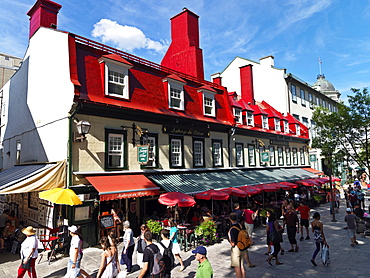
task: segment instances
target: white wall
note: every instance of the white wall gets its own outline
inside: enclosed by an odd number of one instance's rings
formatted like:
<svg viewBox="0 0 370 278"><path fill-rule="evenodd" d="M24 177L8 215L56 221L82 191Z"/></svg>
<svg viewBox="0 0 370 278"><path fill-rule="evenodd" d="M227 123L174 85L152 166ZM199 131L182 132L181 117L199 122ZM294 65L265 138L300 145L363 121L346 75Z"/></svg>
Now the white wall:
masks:
<svg viewBox="0 0 370 278"><path fill-rule="evenodd" d="M22 147L21 154L21 163L29 161L57 161L65 159L67 155L68 131L68 113L73 103L74 87L70 80L69 67L68 34L50 29L40 28L31 39L21 67L4 88L4 99L6 106L5 113L2 117L1 140L4 147L4 153L10 151L10 156L4 155L4 169L11 167L15 164L15 145L17 140L21 140Z"/></svg>

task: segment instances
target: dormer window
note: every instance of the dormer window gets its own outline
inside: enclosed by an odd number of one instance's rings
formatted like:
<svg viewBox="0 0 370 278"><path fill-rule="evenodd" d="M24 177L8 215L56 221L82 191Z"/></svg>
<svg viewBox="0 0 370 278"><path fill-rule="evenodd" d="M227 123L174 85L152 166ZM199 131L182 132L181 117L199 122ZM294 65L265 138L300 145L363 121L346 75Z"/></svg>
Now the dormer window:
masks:
<svg viewBox="0 0 370 278"><path fill-rule="evenodd" d="M200 93L202 93L203 105L203 112L205 116L210 116L215 117L216 115L215 97L214 97L217 92L210 87L206 89L204 87L206 86L204 86L197 91Z"/></svg>
<svg viewBox="0 0 370 278"><path fill-rule="evenodd" d="M264 129L268 129L268 117L266 115L262 115L262 128Z"/></svg>
<svg viewBox="0 0 370 278"><path fill-rule="evenodd" d="M289 133L289 126L288 121L283 121L284 125L284 133Z"/></svg>
<svg viewBox="0 0 370 278"><path fill-rule="evenodd" d="M110 96L127 99L129 98L129 69L133 66L131 64L119 56L113 54L111 55L105 55L100 58L99 61L103 66L104 78L104 87L105 95Z"/></svg>
<svg viewBox="0 0 370 278"><path fill-rule="evenodd" d="M254 120L253 113L248 111L247 112L246 114L247 118L247 125L250 126L254 126Z"/></svg>
<svg viewBox="0 0 370 278"><path fill-rule="evenodd" d="M187 83L176 75L171 75L166 77L163 81L165 85L165 89L168 93L168 105L170 109L183 110L185 109L184 98L184 85Z"/></svg>
<svg viewBox="0 0 370 278"><path fill-rule="evenodd" d="M280 131L281 130L280 127L280 119L275 118L274 120L275 128L276 131Z"/></svg>
<svg viewBox="0 0 370 278"><path fill-rule="evenodd" d="M240 124L242 124L242 113L241 109L237 108L234 108L234 113L235 121Z"/></svg>
<svg viewBox="0 0 370 278"><path fill-rule="evenodd" d="M295 124L296 128L296 135L298 135L299 137L300 133L300 125L299 124Z"/></svg>

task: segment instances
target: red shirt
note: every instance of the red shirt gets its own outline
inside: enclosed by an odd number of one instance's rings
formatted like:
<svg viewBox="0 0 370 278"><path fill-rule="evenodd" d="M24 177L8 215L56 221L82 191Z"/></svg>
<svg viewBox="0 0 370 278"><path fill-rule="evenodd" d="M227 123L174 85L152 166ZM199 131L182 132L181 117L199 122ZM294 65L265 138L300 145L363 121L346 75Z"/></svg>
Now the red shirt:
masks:
<svg viewBox="0 0 370 278"><path fill-rule="evenodd" d="M254 213L255 212L249 209L246 209L242 212L244 213L245 221L248 224L254 224L254 222L252 216Z"/></svg>
<svg viewBox="0 0 370 278"><path fill-rule="evenodd" d="M309 215L310 209L307 205L302 206L304 207L300 206L298 206L297 211L299 211L301 216L301 219L309 219Z"/></svg>

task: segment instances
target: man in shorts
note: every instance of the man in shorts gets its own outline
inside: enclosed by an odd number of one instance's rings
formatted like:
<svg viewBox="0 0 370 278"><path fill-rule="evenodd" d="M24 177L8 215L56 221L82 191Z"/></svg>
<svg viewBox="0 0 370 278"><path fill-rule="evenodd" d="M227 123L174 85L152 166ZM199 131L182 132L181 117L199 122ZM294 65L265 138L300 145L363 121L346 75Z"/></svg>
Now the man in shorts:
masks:
<svg viewBox="0 0 370 278"><path fill-rule="evenodd" d="M243 229L240 223L238 223L238 219L237 215L233 212L231 212L229 217L232 224L228 233L228 237L231 247L231 267L234 267L236 275L236 278L244 278L245 276L245 272L243 264L243 259L245 258L249 267L253 267L256 265L251 264L249 260L248 250L241 251L238 247L237 244L237 240L239 232L238 228L239 229Z"/></svg>
<svg viewBox="0 0 370 278"><path fill-rule="evenodd" d="M357 240L356 239L356 220L360 220L360 218L356 216L356 215L352 213L352 209L351 208L347 208L346 211L347 214L344 219L347 224L347 229L349 237L351 241L351 246L353 247L358 244Z"/></svg>
<svg viewBox="0 0 370 278"><path fill-rule="evenodd" d="M309 224L310 212L310 208L301 201L300 204L296 210L297 211L299 211L300 215L300 230L301 234L300 241L304 240L303 231L303 227L307 228L306 229L306 235L307 235L305 239L308 240L310 239L309 234Z"/></svg>

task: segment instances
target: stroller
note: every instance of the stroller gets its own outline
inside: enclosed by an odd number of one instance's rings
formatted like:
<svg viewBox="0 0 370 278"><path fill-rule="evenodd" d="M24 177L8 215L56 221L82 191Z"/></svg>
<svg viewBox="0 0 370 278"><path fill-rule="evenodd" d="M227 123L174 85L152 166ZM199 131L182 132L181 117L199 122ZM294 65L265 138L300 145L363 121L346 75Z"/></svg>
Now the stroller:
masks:
<svg viewBox="0 0 370 278"><path fill-rule="evenodd" d="M363 234L364 239L366 236L366 235L370 235L370 218L364 218L365 228Z"/></svg>

